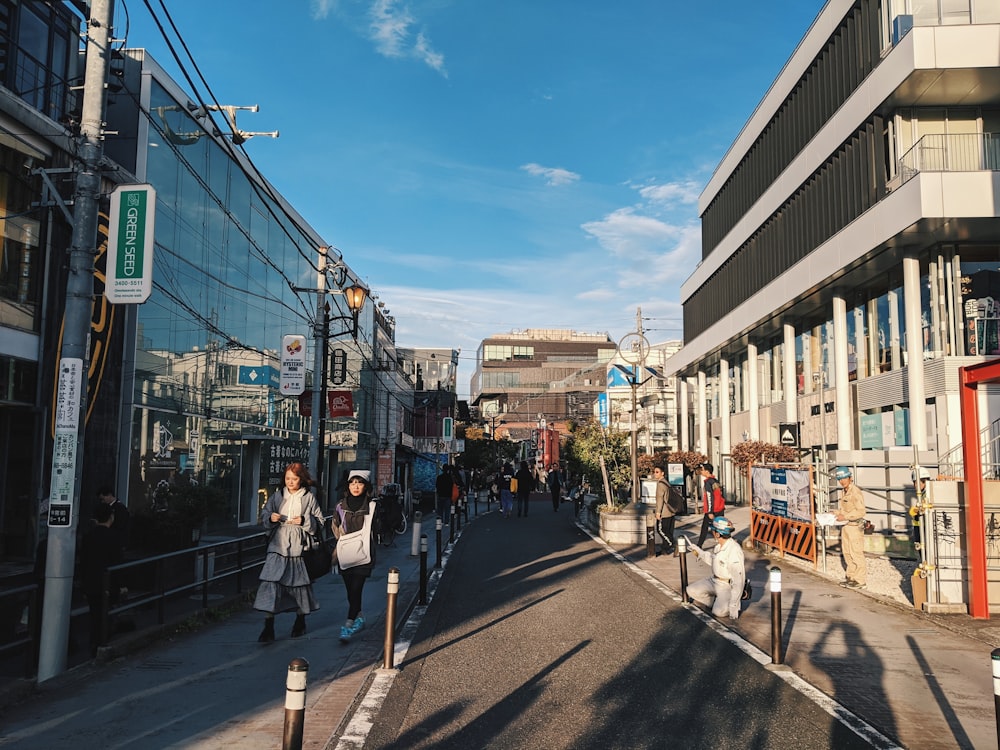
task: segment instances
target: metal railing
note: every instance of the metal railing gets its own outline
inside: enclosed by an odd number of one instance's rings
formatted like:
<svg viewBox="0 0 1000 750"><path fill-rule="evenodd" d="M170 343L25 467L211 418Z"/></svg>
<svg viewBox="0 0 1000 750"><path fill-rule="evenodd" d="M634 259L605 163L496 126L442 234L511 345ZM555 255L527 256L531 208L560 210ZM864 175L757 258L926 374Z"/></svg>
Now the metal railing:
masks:
<svg viewBox="0 0 1000 750"><path fill-rule="evenodd" d="M1000 479L1000 420L996 420L981 430L979 437L981 466L983 479ZM950 450L939 458L940 473L949 478L964 479L964 466L963 445L960 444Z"/></svg>
<svg viewBox="0 0 1000 750"><path fill-rule="evenodd" d="M224 600L237 597L256 587L256 571L265 561L268 538L266 531L255 534L131 561L109 567L105 574L104 591L116 593L107 597L99 623L90 623L90 627L99 627L99 645L107 645L115 634L112 625L116 620L131 619L134 629L164 625L168 622L179 622ZM24 659L24 676L32 676L36 667L41 618L41 584L32 583L0 592L0 613L5 613L0 634L0 659L9 666L17 659ZM90 614L88 606L77 599L70 613L71 628Z"/></svg>
<svg viewBox="0 0 1000 750"><path fill-rule="evenodd" d="M897 161L897 175L901 185L920 172L969 171L1000 171L1000 138L997 134L986 133L982 134L931 134L921 137L913 147Z"/></svg>

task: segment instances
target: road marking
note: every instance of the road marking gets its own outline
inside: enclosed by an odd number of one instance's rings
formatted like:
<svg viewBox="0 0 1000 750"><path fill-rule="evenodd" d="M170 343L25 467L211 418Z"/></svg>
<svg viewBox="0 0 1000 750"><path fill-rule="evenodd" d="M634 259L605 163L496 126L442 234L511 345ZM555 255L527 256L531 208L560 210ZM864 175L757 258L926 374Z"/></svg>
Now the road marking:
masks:
<svg viewBox="0 0 1000 750"><path fill-rule="evenodd" d="M788 669L778 669L770 671L868 743L879 750L905 750L905 748L883 734L873 726L801 677ZM632 572L690 612L717 633L766 668L771 666L771 656L767 654L694 604L684 602L679 593L630 561L603 540L596 536L585 526L577 522L577 526Z"/></svg>

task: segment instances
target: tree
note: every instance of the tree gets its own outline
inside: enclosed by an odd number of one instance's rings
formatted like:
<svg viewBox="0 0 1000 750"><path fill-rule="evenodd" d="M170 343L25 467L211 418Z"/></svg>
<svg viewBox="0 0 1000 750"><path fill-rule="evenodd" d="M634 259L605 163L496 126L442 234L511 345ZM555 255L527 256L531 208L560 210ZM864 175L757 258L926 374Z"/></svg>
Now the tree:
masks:
<svg viewBox="0 0 1000 750"><path fill-rule="evenodd" d="M508 439L496 440L491 440L482 427L470 425L465 428L465 449L458 460L465 468L489 473L505 461L513 460L517 455L519 446Z"/></svg>
<svg viewBox="0 0 1000 750"><path fill-rule="evenodd" d="M799 454L796 448L762 441L745 441L733 446L731 453L731 457L741 474L745 474L752 463L799 463Z"/></svg>
<svg viewBox="0 0 1000 750"><path fill-rule="evenodd" d="M570 425L570 435L566 443L567 467L571 473L586 478L592 488L603 488L603 476L601 471L600 458L604 458L613 492L616 487L631 486L630 449L630 437L627 432L606 428L594 419Z"/></svg>

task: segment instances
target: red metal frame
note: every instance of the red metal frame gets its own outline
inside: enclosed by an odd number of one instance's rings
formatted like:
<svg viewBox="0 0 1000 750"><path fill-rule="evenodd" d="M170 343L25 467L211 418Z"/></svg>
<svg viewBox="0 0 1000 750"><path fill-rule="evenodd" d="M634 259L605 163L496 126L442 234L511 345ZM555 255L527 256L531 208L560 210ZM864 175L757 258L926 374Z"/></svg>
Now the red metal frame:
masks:
<svg viewBox="0 0 1000 750"><path fill-rule="evenodd" d="M970 617L989 620L984 503L983 494L981 453L979 441L980 425L977 397L978 386L983 383L1000 382L1000 359L960 368L960 401L962 424L963 458L966 489L967 521L966 530L968 542L967 550L969 567Z"/></svg>

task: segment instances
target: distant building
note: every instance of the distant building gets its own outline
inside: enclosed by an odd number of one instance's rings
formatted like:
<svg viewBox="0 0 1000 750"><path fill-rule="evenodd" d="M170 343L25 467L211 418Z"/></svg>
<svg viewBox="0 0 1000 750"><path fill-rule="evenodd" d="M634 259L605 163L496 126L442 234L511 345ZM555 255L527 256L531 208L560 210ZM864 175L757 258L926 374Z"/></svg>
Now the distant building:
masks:
<svg viewBox="0 0 1000 750"><path fill-rule="evenodd" d="M632 381L636 384L636 410L637 444L641 453L650 454L661 451L671 451L679 448L676 378L665 375L665 362L682 347L681 341L669 341L651 345L638 377L634 377L632 365L618 357L607 365L607 389L595 404L594 415L602 424L627 432L632 430Z"/></svg>
<svg viewBox="0 0 1000 750"><path fill-rule="evenodd" d="M536 423L540 415L550 422L588 419L592 414L594 402L605 389L606 366L616 352L616 345L606 333L590 334L561 329L527 329L492 336L482 341L476 354L476 368L470 382L470 402L485 419L502 413L507 423L523 422L526 426Z"/></svg>

